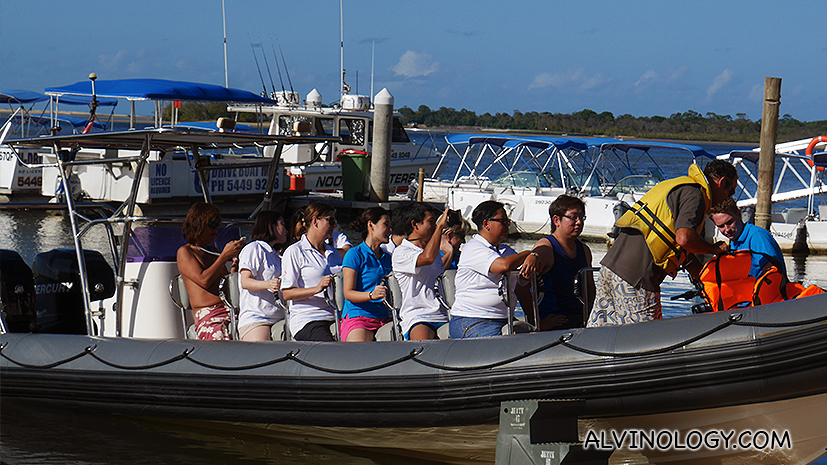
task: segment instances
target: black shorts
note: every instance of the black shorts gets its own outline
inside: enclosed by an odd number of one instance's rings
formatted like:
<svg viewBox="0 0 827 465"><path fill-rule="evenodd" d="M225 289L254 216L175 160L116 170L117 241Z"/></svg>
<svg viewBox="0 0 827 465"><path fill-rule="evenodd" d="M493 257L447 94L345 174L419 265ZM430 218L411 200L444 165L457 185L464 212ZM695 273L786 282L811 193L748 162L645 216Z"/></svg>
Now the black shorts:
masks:
<svg viewBox="0 0 827 465"><path fill-rule="evenodd" d="M330 331L330 327L333 322L331 321L314 321L306 324L299 332L294 335L294 339L298 341L333 341L335 340Z"/></svg>

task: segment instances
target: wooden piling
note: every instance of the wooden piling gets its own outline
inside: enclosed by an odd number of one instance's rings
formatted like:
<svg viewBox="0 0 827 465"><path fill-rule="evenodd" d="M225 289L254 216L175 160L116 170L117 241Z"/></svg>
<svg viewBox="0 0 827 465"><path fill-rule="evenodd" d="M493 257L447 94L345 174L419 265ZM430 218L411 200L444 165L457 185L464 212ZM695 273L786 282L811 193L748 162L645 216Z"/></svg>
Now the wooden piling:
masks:
<svg viewBox="0 0 827 465"><path fill-rule="evenodd" d="M760 139L760 149L758 183L756 198L755 224L769 231L772 220L772 202L771 198L774 183L775 165L775 152L780 104L780 98L781 78L765 77L763 112Z"/></svg>
<svg viewBox="0 0 827 465"><path fill-rule="evenodd" d="M417 202L423 202L424 196L424 186L425 172L424 168L419 168L418 173L417 197Z"/></svg>

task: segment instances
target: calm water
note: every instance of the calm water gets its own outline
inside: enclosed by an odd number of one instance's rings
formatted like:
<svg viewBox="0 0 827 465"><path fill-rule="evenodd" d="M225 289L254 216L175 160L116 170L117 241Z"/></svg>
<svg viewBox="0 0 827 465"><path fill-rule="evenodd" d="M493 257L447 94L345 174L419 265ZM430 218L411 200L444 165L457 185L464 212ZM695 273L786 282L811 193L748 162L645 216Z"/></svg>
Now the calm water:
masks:
<svg viewBox="0 0 827 465"><path fill-rule="evenodd" d="M105 409L93 412L70 411L57 407L34 406L5 400L0 403L0 464L42 464L65 463L88 464L142 464L169 463L186 464L257 463L300 464L368 464L429 463L420 458L416 460L353 448L310 445L300 440L286 440L277 436L218 431L207 423L188 426L108 415ZM39 212L0 212L0 248L17 250L29 265L37 253L72 245L69 222L63 215L45 215ZM785 258L790 278L827 288L827 257L817 256L804 259ZM672 281L668 278L663 287L664 316L675 317L691 313L686 302L669 300L671 296L680 294L692 288L684 274ZM102 232L93 230L84 240L85 247L104 251L108 250ZM673 166L668 163L664 170L669 175L685 174L686 164L682 162ZM592 243L591 247L597 264L606 251L605 245ZM529 249L534 241L521 240L510 243L517 250ZM733 146L707 146L708 150L718 153L728 152ZM827 465L827 458L815 462Z"/></svg>

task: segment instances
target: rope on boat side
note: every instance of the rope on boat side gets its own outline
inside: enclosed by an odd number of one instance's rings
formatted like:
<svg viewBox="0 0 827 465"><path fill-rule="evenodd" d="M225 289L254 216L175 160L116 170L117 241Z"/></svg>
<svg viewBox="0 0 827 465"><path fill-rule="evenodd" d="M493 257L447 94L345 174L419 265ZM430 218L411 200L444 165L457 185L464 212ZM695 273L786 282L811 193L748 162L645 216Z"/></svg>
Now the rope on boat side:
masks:
<svg viewBox="0 0 827 465"><path fill-rule="evenodd" d="M418 358L425 350L422 346L412 349L408 354L393 360L377 365L353 369L338 369L319 366L298 358L301 349L292 350L285 355L271 360L250 365L238 366L222 366L210 364L196 359L190 356L195 351L195 347L188 347L180 354L163 361L148 365L128 366L107 361L96 354L97 345L89 345L77 354L59 361L43 365L28 364L12 359L3 352L9 342L0 342L0 356L17 366L33 369L48 369L58 367L87 355L110 367L126 370L144 370L158 367L184 360L209 369L225 371L241 371L259 368L284 362L291 360L310 369L333 374L359 374L382 369L410 360L421 365L440 370L460 372L491 369L521 360L559 345L590 355L608 357L632 357L653 355L668 352L695 342L724 329L730 326L737 326L775 328L810 325L827 321L827 316L802 321L781 323L742 322L742 313L732 313L726 321L717 326L697 335L666 347L642 351L619 353L597 351L570 344L573 333L566 333L557 340L518 355L490 364L463 367L442 365L425 361Z"/></svg>

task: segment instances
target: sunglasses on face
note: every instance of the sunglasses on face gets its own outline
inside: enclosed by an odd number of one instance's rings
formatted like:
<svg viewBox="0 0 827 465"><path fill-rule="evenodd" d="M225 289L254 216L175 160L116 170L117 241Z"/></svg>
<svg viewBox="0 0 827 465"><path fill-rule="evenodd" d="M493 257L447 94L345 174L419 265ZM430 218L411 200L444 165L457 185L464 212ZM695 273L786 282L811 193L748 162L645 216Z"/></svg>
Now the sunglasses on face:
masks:
<svg viewBox="0 0 827 465"><path fill-rule="evenodd" d="M207 223L207 227L210 229L218 229L221 223L221 220L214 220Z"/></svg>
<svg viewBox="0 0 827 465"><path fill-rule="evenodd" d="M498 222L504 225L510 225L511 221L509 218L491 218L487 220L489 221L493 221Z"/></svg>
<svg viewBox="0 0 827 465"><path fill-rule="evenodd" d="M329 225L334 226L337 224L335 217L326 216L324 217L319 217L320 220L324 220L328 221Z"/></svg>

